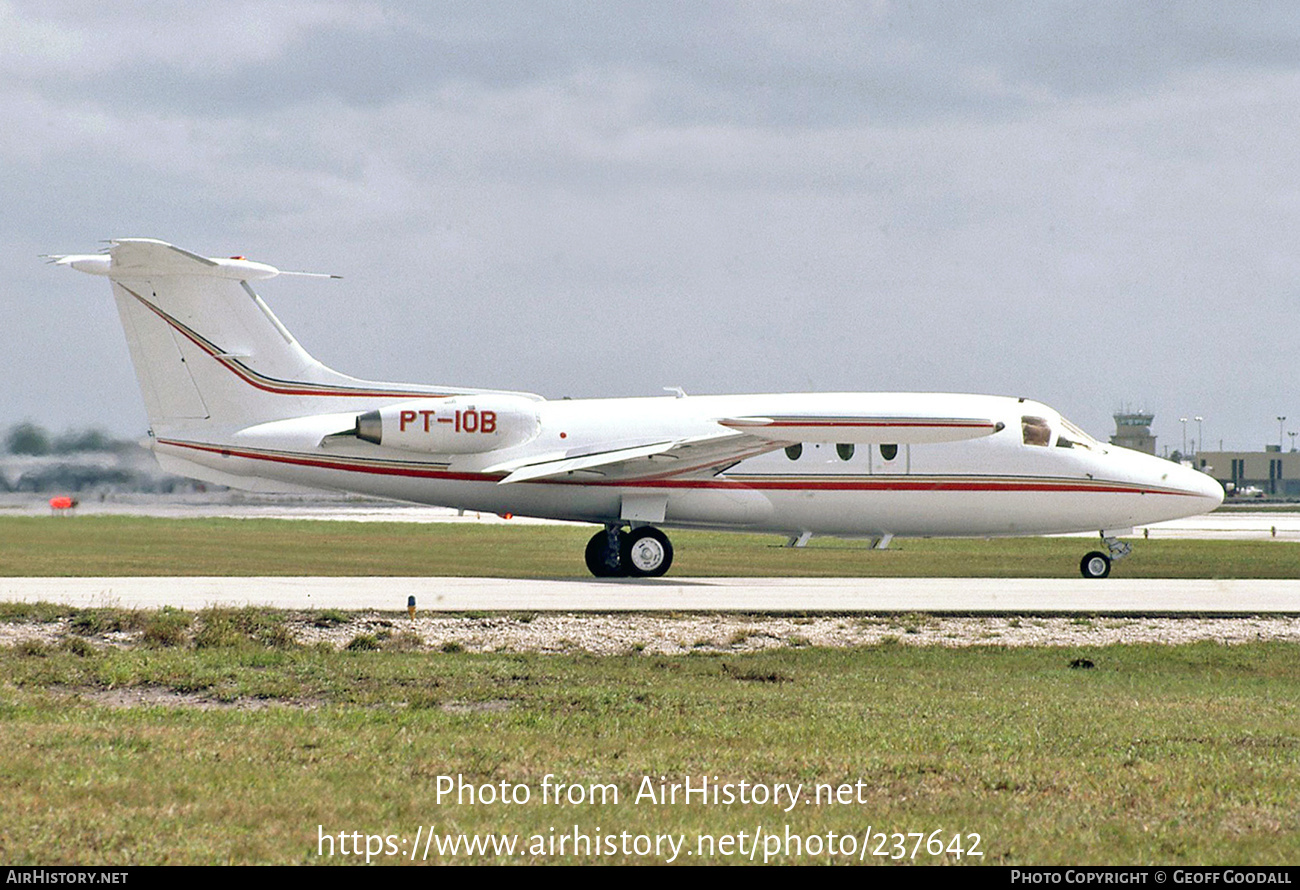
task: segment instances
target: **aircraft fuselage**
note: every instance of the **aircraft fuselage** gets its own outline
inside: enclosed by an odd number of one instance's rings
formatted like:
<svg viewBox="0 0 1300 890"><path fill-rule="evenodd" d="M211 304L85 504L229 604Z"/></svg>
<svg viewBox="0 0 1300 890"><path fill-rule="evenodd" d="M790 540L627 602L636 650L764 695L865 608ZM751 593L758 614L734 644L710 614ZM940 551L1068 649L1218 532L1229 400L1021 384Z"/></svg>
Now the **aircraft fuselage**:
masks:
<svg viewBox="0 0 1300 890"><path fill-rule="evenodd" d="M699 479L685 458L667 459L651 478L623 479L599 469L502 485L503 472L484 472L511 453L425 455L353 441L319 447L325 436L350 422L352 413L305 417L296 431L284 425L274 436L235 431L207 442L159 433L155 451L234 476L280 480L307 487L342 490L410 502L513 515L602 523L620 520L625 498L666 498L658 525L852 537L907 536L998 536L1124 529L1214 509L1223 496L1216 482L1199 472L1152 456L1069 436L1055 411L1039 403L1012 398L947 394L847 394L779 395L791 401L832 398L851 410L853 402L900 398L912 405L930 399L955 413L988 415L1004 425L996 434L964 441L931 443L802 443L744 459L723 471ZM651 438L678 439L710 432L720 418L772 409L772 395L551 401L538 403L542 426L537 438L513 451L569 454ZM1044 445L1025 443L1023 417L1043 418L1052 432Z"/></svg>

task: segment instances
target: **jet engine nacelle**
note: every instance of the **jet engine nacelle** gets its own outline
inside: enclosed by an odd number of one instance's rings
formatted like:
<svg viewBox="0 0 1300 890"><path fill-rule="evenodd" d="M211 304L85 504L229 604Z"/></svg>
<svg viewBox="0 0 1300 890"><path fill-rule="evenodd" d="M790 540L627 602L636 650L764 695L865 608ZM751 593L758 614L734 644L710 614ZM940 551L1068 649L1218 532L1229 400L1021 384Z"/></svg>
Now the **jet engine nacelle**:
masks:
<svg viewBox="0 0 1300 890"><path fill-rule="evenodd" d="M457 454L486 452L526 443L538 435L541 426L535 401L515 396L489 394L443 398L427 398L401 402L358 415L355 432L358 438L375 444L420 452Z"/></svg>

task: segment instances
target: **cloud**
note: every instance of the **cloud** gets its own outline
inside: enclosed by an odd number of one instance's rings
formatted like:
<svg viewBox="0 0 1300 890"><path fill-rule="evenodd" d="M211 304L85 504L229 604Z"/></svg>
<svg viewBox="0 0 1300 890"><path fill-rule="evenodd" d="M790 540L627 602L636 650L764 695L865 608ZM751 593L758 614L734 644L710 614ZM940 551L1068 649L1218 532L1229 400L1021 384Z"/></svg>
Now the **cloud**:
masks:
<svg viewBox="0 0 1300 890"><path fill-rule="evenodd" d="M342 284L274 282L269 299L319 357L357 373L590 395L651 392L677 382L694 391L806 388L972 388L1042 396L1102 435L1117 402L1152 397L1173 412L1246 416L1248 402L1290 397L1250 370L1254 326L1281 330L1293 315L1300 183L1295 172L1300 15L1272 5L1240 7L1228 18L1217 5L1050 4L832 4L544 4L248 3L186 8L163 4L0 3L0 156L10 301L24 300L10 323L76 325L67 315L95 282L53 275L30 259L36 252L88 250L98 238L145 234L216 254L243 253L284 266L347 274ZM84 380L123 358L89 328L76 332L81 351L57 366L26 360L11 409L50 380ZM81 411L141 417L130 386L117 399L88 399ZM1249 305L1249 325L1225 321L1221 300ZM1173 405L1190 390L1223 407ZM0 348L26 356L24 336L13 332Z"/></svg>

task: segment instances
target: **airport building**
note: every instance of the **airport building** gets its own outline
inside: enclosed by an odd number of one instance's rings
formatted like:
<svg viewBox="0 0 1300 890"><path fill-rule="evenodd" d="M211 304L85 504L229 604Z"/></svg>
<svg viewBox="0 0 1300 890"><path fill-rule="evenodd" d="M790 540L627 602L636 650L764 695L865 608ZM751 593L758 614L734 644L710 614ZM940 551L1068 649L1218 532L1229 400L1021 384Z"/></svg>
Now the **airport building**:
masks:
<svg viewBox="0 0 1300 890"><path fill-rule="evenodd" d="M1219 451L1203 451L1194 456L1194 466L1218 480L1231 495L1235 492L1237 496L1300 497L1300 451L1283 452L1278 445L1269 445L1261 452Z"/></svg>

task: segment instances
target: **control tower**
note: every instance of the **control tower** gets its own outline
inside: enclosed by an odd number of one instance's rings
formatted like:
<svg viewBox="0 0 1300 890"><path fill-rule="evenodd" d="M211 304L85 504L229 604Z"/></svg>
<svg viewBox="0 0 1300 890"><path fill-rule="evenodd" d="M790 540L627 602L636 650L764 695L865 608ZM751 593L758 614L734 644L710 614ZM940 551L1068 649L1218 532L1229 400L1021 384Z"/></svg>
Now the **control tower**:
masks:
<svg viewBox="0 0 1300 890"><path fill-rule="evenodd" d="M1150 426L1154 418L1154 413L1142 411L1131 412L1121 411L1114 414L1117 430L1116 434L1110 438L1110 443L1116 445L1152 455L1156 455L1156 437L1150 433Z"/></svg>

